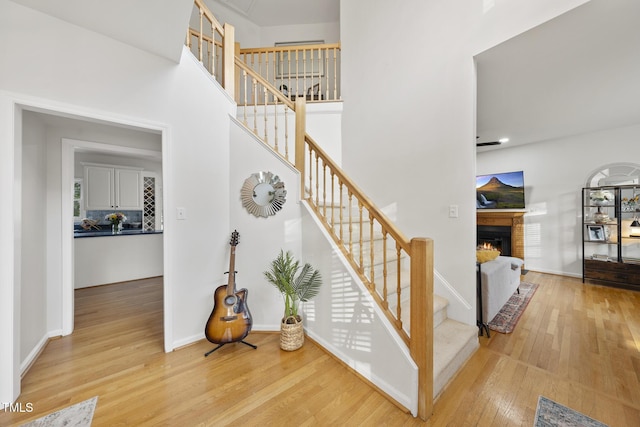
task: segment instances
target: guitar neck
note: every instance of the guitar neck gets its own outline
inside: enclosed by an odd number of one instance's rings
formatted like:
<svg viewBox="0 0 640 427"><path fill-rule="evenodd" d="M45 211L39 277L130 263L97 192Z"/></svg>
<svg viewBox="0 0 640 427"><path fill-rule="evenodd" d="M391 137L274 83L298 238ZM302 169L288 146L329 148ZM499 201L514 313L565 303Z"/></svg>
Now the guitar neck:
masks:
<svg viewBox="0 0 640 427"><path fill-rule="evenodd" d="M236 247L234 244L231 248L229 268L228 278L229 278L227 289L227 294L232 296L235 292L235 253Z"/></svg>

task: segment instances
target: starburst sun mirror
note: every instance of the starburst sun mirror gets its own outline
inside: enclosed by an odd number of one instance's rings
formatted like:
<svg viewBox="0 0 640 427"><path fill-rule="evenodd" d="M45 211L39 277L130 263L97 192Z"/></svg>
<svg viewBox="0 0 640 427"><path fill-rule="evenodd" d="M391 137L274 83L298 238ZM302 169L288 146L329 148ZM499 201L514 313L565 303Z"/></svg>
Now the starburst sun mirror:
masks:
<svg viewBox="0 0 640 427"><path fill-rule="evenodd" d="M285 186L278 176L270 172L259 172L253 174L245 180L241 190L241 198L243 206L252 214L257 217L267 217L275 214L281 210L286 200L286 193Z"/></svg>

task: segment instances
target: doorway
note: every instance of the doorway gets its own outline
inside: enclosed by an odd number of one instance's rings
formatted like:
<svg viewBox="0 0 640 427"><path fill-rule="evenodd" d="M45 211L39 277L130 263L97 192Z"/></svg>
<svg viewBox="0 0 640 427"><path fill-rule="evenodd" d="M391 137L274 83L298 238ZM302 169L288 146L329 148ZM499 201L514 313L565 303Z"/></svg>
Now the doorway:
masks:
<svg viewBox="0 0 640 427"><path fill-rule="evenodd" d="M20 378L38 356L51 337L72 334L74 327L74 300L73 221L74 157L77 149L82 152L107 149L113 155L156 158L161 164L156 176L162 178L162 157L165 129L161 128L153 129L91 118L16 104L16 119L15 124L16 146L15 164L17 181L14 189L20 197L19 212L20 222L15 229L15 273L14 290L22 296L13 308L21 314L12 324L14 356L11 363L14 381L13 388L19 394ZM164 263L161 259L162 276L164 274Z"/></svg>

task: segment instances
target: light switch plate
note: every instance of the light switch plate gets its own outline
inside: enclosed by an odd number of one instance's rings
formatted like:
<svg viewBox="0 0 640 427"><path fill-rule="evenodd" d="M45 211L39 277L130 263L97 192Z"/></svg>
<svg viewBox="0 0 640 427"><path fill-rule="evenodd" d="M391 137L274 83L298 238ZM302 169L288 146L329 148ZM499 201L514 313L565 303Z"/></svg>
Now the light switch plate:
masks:
<svg viewBox="0 0 640 427"><path fill-rule="evenodd" d="M186 208L182 207L178 207L177 210L177 219L180 220L185 220L187 219L187 215Z"/></svg>
<svg viewBox="0 0 640 427"><path fill-rule="evenodd" d="M450 205L449 208L449 217L452 218L458 218L458 205Z"/></svg>

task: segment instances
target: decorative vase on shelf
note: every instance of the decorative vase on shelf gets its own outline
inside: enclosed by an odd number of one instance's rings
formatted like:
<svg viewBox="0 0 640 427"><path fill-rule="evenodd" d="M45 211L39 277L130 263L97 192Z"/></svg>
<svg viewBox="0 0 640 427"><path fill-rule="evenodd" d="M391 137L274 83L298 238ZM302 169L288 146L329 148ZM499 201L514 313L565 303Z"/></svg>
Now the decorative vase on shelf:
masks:
<svg viewBox="0 0 640 427"><path fill-rule="evenodd" d="M119 234L120 230L119 227L119 223L112 223L112 234Z"/></svg>
<svg viewBox="0 0 640 427"><path fill-rule="evenodd" d="M595 223L599 224L603 224L609 222L609 218L607 214L603 212L602 212L600 207L598 207L597 211L594 215L594 219Z"/></svg>

